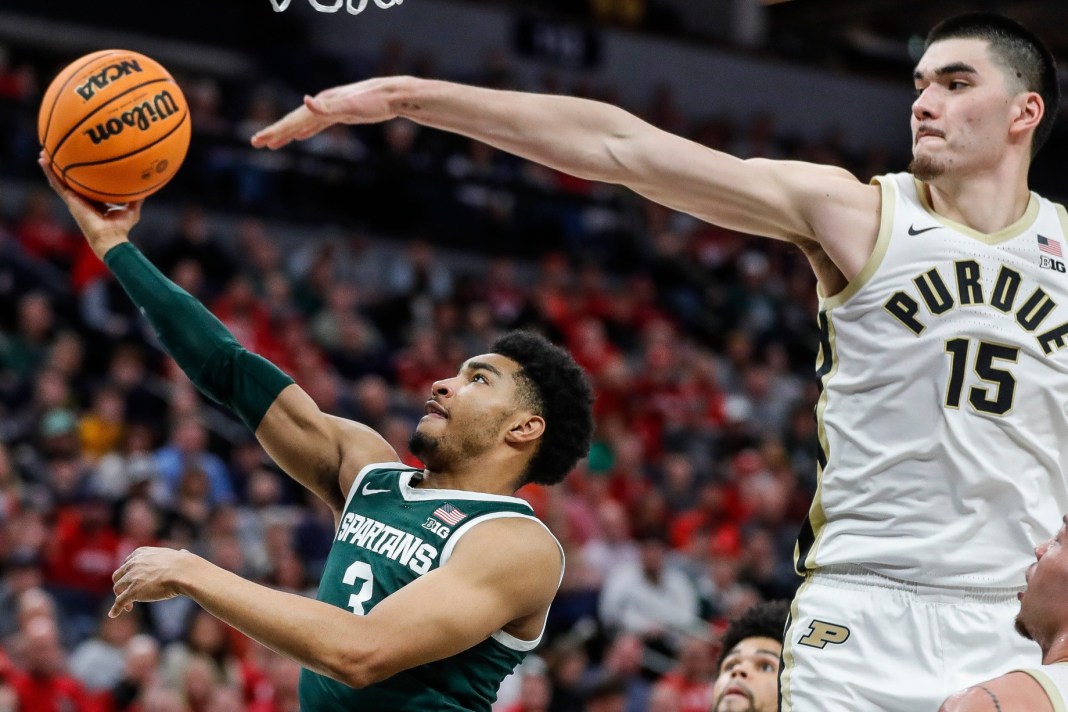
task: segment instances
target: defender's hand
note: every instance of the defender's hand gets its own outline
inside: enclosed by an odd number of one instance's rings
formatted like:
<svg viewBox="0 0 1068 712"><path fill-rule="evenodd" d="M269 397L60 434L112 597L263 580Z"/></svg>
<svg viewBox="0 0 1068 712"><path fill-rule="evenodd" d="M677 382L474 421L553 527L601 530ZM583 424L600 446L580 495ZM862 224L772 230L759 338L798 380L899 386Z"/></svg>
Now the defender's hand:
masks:
<svg viewBox="0 0 1068 712"><path fill-rule="evenodd" d="M180 583L199 558L185 550L177 550L154 547L140 547L130 554L113 576L116 599L108 615L113 618L132 610L134 602L149 602L169 599L182 594Z"/></svg>
<svg viewBox="0 0 1068 712"><path fill-rule="evenodd" d="M111 208L102 213L97 206L69 189L61 183L51 168L50 162L42 152L38 161L50 185L63 200L96 255L101 258L110 248L127 240L128 233L139 220L142 201L129 202L123 209Z"/></svg>
<svg viewBox="0 0 1068 712"><path fill-rule="evenodd" d="M250 141L254 147L276 149L283 147L292 141L308 139L335 124L366 124L383 122L396 117L398 113L392 104L396 97L398 78L376 78L325 90L313 97L305 96L303 105L255 134Z"/></svg>

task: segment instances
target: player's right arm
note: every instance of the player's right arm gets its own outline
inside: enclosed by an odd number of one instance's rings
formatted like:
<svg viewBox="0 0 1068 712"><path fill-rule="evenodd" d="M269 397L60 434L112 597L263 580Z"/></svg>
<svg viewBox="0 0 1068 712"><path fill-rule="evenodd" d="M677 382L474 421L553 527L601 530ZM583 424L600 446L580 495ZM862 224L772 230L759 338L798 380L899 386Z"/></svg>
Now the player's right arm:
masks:
<svg viewBox="0 0 1068 712"><path fill-rule="evenodd" d="M1042 687L1035 679L1026 673L1015 671L958 692L946 699L938 712L1054 712L1054 708Z"/></svg>
<svg viewBox="0 0 1068 712"><path fill-rule="evenodd" d="M659 203L733 230L790 241L803 245L810 242L821 245L847 277L858 272L872 250L878 229L879 189L863 184L843 169L809 163L758 159L742 160L656 128L628 112L608 104L572 97L495 90L409 77L394 77L369 80L326 90L252 138L255 146L278 148L291 141L308 138L334 123L373 123L403 116L425 125L465 135L517 155L579 177L623 185Z"/></svg>
<svg viewBox="0 0 1068 712"><path fill-rule="evenodd" d="M41 162L50 183L69 208L95 254L102 259L155 329L161 343L202 393L232 410L254 431L266 450L285 471L314 492L337 513L343 508L348 485L357 473L342 471L342 464L395 461L397 455L381 436L365 426L322 413L311 398L284 373L262 357L243 348L219 320L187 292L165 277L128 241L127 235L139 218L141 203L133 203L125 209L100 214L94 206L59 184L45 160Z"/></svg>

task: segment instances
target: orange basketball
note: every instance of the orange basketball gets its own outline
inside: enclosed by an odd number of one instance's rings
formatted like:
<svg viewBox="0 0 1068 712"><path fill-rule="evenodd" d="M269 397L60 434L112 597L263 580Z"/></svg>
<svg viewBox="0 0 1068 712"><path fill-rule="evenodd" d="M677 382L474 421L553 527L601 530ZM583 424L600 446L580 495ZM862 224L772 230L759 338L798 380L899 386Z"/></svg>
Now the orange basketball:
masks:
<svg viewBox="0 0 1068 712"><path fill-rule="evenodd" d="M172 76L157 62L142 54L121 50L104 50L84 56L64 68L52 82L46 92L39 112L38 131L39 139L54 172L71 189L92 200L111 203L123 203L145 198L163 187L176 173L186 154L190 139L190 122L185 98Z"/></svg>

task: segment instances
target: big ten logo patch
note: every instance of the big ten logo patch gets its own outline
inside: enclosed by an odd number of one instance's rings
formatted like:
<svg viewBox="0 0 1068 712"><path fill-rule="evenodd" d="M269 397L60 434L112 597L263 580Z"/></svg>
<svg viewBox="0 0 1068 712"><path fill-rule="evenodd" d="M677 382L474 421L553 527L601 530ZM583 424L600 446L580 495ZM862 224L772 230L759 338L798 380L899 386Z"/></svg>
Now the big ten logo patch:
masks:
<svg viewBox="0 0 1068 712"><path fill-rule="evenodd" d="M820 649L825 648L828 644L835 645L842 645L850 636L851 632L847 627L814 619L805 634L798 640L799 644Z"/></svg>
<svg viewBox="0 0 1068 712"><path fill-rule="evenodd" d="M1046 255L1040 255L1040 261L1039 266L1044 269L1048 269L1062 273L1066 272L1065 264L1061 261L1050 257Z"/></svg>

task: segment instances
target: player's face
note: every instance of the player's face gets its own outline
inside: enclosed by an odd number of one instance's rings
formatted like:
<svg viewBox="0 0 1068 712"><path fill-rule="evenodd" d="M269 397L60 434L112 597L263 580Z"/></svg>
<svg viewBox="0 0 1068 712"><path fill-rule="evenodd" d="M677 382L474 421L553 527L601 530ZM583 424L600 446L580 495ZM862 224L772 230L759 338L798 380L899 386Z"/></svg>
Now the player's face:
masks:
<svg viewBox="0 0 1068 712"><path fill-rule="evenodd" d="M1062 521L1062 526L1053 538L1035 548L1036 561L1026 571L1027 589L1019 594L1021 608L1016 620L1016 630L1029 639L1041 638L1046 631L1059 629L1063 617L1065 591L1068 591L1068 514Z"/></svg>
<svg viewBox="0 0 1068 712"><path fill-rule="evenodd" d="M781 642L771 638L753 637L741 640L725 657L713 689L713 712L775 712L778 707L778 686L779 660L782 649Z"/></svg>
<svg viewBox="0 0 1068 712"><path fill-rule="evenodd" d="M519 411L515 375L520 369L516 362L497 354L488 354L475 357L465 362L456 376L433 383L431 398L425 404L426 413L419 422L410 444L413 453L432 470L446 468L451 464L480 454L500 443L506 430Z"/></svg>
<svg viewBox="0 0 1068 712"><path fill-rule="evenodd" d="M921 180L933 180L943 175L962 175L996 166L1000 161L1008 141L1011 118L1023 94L1014 80L1009 81L1004 70L995 62L984 39L948 39L932 43L916 66L914 79L917 97L912 107L911 127L913 140L912 172Z"/></svg>

